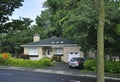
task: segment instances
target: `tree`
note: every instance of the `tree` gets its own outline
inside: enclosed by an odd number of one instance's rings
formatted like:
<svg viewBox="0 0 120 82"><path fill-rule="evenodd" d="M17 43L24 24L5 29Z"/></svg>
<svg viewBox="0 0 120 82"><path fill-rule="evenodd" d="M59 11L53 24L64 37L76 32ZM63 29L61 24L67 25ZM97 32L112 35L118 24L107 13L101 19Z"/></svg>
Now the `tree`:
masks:
<svg viewBox="0 0 120 82"><path fill-rule="evenodd" d="M98 15L99 13L95 6L96 4L93 3L93 1L97 1L97 5L99 3L99 0L64 0L66 1L60 0L47 0L45 4L45 5L47 8L47 10L43 11L41 15L36 18L41 20L37 20L36 29L39 29L39 33L43 35L45 39L46 38L52 36L52 35L56 36L60 36L69 38L73 39L81 46L81 50L85 53L90 50L96 52L97 48L97 33L98 19ZM119 20L120 16L120 11L119 9L120 5L119 0L105 0L105 8L106 14L105 27L105 38L104 36L105 42L105 54L110 55L108 54L112 54L120 49L118 48L120 47L116 47L116 45L120 44L118 39L119 35L116 34L119 33L115 30L117 30L117 25L119 25L120 24ZM97 7L98 8L99 8L99 4ZM41 29L43 30L40 30Z"/></svg>
<svg viewBox="0 0 120 82"><path fill-rule="evenodd" d="M0 30L1 30L5 29L1 26L3 26L5 22L9 20L9 16L11 16L13 11L16 9L14 8L20 8L18 7L22 6L22 2L25 0L0 0Z"/></svg>
<svg viewBox="0 0 120 82"><path fill-rule="evenodd" d="M18 54L22 52L23 51L21 47L19 46L23 44L31 41L32 43L33 32L30 26L30 25L32 22L33 21L28 18L21 18L19 19L13 20L10 22L6 23L5 27L6 29L1 35L0 33L0 38L2 42L2 51L4 52L8 52Z"/></svg>
<svg viewBox="0 0 120 82"><path fill-rule="evenodd" d="M104 0L100 0L99 4L100 2L98 10L99 12L99 18L98 22L99 24L98 23L97 36L97 82L104 82L105 81L104 78L104 30L105 16L104 4Z"/></svg>

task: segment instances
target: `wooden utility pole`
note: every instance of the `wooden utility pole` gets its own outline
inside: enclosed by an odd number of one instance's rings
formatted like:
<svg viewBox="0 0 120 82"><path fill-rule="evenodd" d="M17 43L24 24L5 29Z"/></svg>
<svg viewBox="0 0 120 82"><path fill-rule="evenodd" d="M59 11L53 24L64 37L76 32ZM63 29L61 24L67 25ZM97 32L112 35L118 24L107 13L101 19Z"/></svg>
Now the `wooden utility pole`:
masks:
<svg viewBox="0 0 120 82"><path fill-rule="evenodd" d="M98 23L99 23L97 31L97 82L105 82L104 77L104 29L105 15L104 2L104 0L100 0L99 5L99 18Z"/></svg>

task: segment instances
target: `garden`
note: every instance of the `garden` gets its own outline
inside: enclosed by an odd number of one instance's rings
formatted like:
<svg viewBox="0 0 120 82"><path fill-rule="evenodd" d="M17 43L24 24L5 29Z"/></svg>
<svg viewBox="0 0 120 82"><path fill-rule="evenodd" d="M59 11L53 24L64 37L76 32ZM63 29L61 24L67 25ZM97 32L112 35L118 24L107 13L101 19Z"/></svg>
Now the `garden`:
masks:
<svg viewBox="0 0 120 82"><path fill-rule="evenodd" d="M0 65L11 66L16 66L27 67L40 68L50 66L52 65L52 63L51 59L47 58L43 58L39 60L31 60L27 59L17 58L11 57L11 54L7 53L2 53L4 54L0 54Z"/></svg>

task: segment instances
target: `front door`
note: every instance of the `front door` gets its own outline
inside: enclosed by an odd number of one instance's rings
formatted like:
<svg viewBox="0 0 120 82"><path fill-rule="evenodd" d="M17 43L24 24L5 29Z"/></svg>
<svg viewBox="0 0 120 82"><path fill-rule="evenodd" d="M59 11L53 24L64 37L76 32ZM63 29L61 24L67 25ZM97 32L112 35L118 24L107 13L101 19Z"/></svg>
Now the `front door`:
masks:
<svg viewBox="0 0 120 82"><path fill-rule="evenodd" d="M46 49L46 57L49 57L50 59L50 49Z"/></svg>

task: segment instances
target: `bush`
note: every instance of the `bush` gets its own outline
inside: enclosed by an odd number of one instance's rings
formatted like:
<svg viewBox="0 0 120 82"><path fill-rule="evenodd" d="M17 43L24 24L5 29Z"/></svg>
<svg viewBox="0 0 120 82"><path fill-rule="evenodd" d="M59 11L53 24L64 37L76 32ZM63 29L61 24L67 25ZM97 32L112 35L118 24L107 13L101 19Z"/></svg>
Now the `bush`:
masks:
<svg viewBox="0 0 120 82"><path fill-rule="evenodd" d="M106 61L105 64L105 72L112 73L120 73L120 69L119 71L120 67L120 61L114 62L116 61ZM91 60L86 60L84 64L84 68L91 71L96 71L97 69L96 64L96 60L90 59Z"/></svg>
<svg viewBox="0 0 120 82"><path fill-rule="evenodd" d="M4 58L4 56L2 55L0 55L0 65L4 65L15 66L30 67L36 67L36 68L48 66L52 65L52 63L51 59L47 58L43 58L39 60L30 60L22 59L18 59L10 57Z"/></svg>
<svg viewBox="0 0 120 82"><path fill-rule="evenodd" d="M51 64L51 60L47 58L44 58L40 60L29 60L19 59L13 58L9 58L7 62L8 62L8 65L16 66L29 67L38 67L36 68L41 67L50 66Z"/></svg>
<svg viewBox="0 0 120 82"><path fill-rule="evenodd" d="M22 54L21 53L20 58L25 59L30 59L28 54Z"/></svg>
<svg viewBox="0 0 120 82"><path fill-rule="evenodd" d="M7 53L2 53L4 54L0 54L0 65L7 65L7 61L11 56L11 54Z"/></svg>
<svg viewBox="0 0 120 82"><path fill-rule="evenodd" d="M84 68L91 71L96 71L96 60L90 59L91 60L86 60L84 63Z"/></svg>
<svg viewBox="0 0 120 82"><path fill-rule="evenodd" d="M44 66L48 66L52 65L52 62L50 58L43 58L38 61Z"/></svg>
<svg viewBox="0 0 120 82"><path fill-rule="evenodd" d="M120 67L120 61L114 62L116 61L106 61L105 64L105 71L111 73L120 73L120 69L119 71Z"/></svg>

